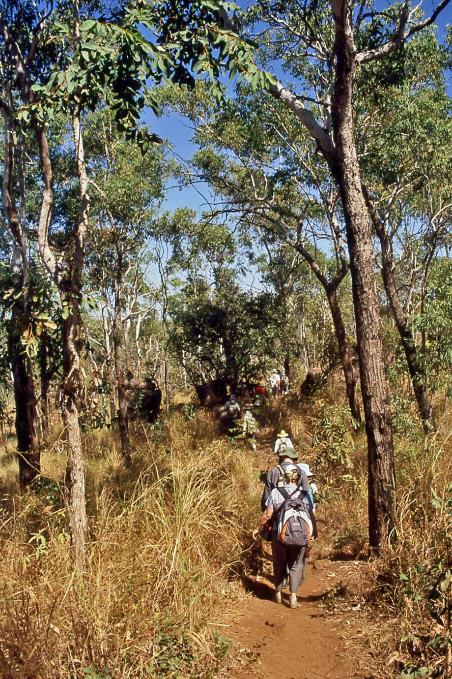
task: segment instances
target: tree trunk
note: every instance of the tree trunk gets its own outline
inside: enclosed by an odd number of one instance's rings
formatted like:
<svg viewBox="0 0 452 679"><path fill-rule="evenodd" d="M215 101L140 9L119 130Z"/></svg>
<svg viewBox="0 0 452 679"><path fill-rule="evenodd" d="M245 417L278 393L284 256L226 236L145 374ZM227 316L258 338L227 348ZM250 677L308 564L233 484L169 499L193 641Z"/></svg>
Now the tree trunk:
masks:
<svg viewBox="0 0 452 679"><path fill-rule="evenodd" d="M3 203L6 224L11 234L13 244L12 251L11 268L13 279L14 294L11 312L12 316L8 324L8 355L13 378L16 417L15 422L19 468L19 483L22 490L26 488L40 472L40 456L36 432L36 402L31 360L26 353L22 341L23 334L29 329L30 321L28 298L28 263L27 238L24 230L25 214L25 183L23 171L24 153L23 136L20 132L16 135L13 116L4 113L5 136L4 143ZM20 218L18 212L15 191L15 174L19 188L21 212ZM19 139L19 148L16 148L15 136Z"/></svg>
<svg viewBox="0 0 452 679"><path fill-rule="evenodd" d="M21 342L21 335L18 331L20 324L17 313L13 313L8 331L8 351L13 381L15 404L15 425L16 429L20 487L23 491L40 472L40 457L36 432L36 403L31 361L25 352Z"/></svg>
<svg viewBox="0 0 452 679"><path fill-rule="evenodd" d="M110 342L110 335L107 318L105 312L105 308L102 311L102 322L104 335L105 351L106 351L105 358L105 362L107 367L107 371L109 388L108 399L110 418L111 425L113 424L116 413L116 407L114 393L114 386L115 382L114 373L114 364Z"/></svg>
<svg viewBox="0 0 452 679"><path fill-rule="evenodd" d="M335 330L346 387L347 398L352 416L356 422L361 423L361 416L359 404L356 391L357 383L353 367L351 350L347 341L345 328L340 308L337 297L337 290L329 287L326 292Z"/></svg>
<svg viewBox="0 0 452 679"><path fill-rule="evenodd" d="M391 242L384 225L370 199L368 192L364 186L364 193L371 218L381 245L382 261L382 273L385 290L396 325L404 351L413 388L424 430L427 434L431 430L432 422L432 405L425 385L426 379L425 371L420 361L413 333L408 323L408 319L400 300L394 270L394 260Z"/></svg>
<svg viewBox="0 0 452 679"><path fill-rule="evenodd" d="M326 276L321 270L318 264L310 252L301 244L301 243L297 243L296 248L303 257L322 286L326 294L329 307L332 318L344 376L347 397L351 413L357 423L361 423L361 415L356 392L357 381L354 372L352 362L352 354L347 340L345 328L337 296L337 290L340 284L347 274L348 268L347 264L343 261L341 267L333 278L328 280Z"/></svg>
<svg viewBox="0 0 452 679"><path fill-rule="evenodd" d="M346 225L359 356L362 395L364 408L368 449L368 488L369 540L371 548L378 551L384 541L389 538L394 526L395 474L388 385L386 379L381 336L381 323L374 271L374 260L369 216L362 188L355 141L352 101L356 50L353 42L348 3L343 0L332 0L336 31L334 50L336 58L336 74L332 107L333 130L336 152L332 167L340 192Z"/></svg>
<svg viewBox="0 0 452 679"><path fill-rule="evenodd" d="M75 562L79 568L83 568L86 562L86 547L88 527L86 510L85 473L79 422L79 415L77 407L77 397L66 387L63 394L62 403L62 418L68 447L67 451L66 482L68 501L70 530L75 554Z"/></svg>
<svg viewBox="0 0 452 679"><path fill-rule="evenodd" d="M88 528L86 509L84 461L81 440L78 406L81 384L79 327L80 323L80 303L84 257L84 244L88 223L90 204L88 189L88 183L79 115L74 114L72 120L78 178L80 189L80 216L74 236L74 248L69 275L59 282L63 305L66 309L67 317L63 322L63 371L62 394L62 416L67 442L67 467L66 476L70 527L75 554L75 561L78 567L84 567L86 560L86 547Z"/></svg>
<svg viewBox="0 0 452 679"><path fill-rule="evenodd" d="M118 406L117 413L121 444L121 451L123 462L125 467L130 467L131 461L131 456L129 434L128 401L127 394L124 384L125 379L124 370L122 333L123 331L121 313L121 277L119 276L115 284L115 301L113 325L113 335L114 361ZM122 267L122 258L118 252L118 270L121 271Z"/></svg>
<svg viewBox="0 0 452 679"><path fill-rule="evenodd" d="M43 435L47 434L49 423L49 409L48 398L51 375L48 363L48 346L47 344L48 338L45 332L41 335L38 354L40 381L40 392L41 414L41 426Z"/></svg>

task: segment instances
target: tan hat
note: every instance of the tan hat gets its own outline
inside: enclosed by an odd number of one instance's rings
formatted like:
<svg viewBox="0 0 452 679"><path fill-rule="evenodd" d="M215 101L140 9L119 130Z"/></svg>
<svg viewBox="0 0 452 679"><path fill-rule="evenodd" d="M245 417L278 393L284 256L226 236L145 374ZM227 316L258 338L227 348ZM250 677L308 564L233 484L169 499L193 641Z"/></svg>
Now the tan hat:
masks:
<svg viewBox="0 0 452 679"><path fill-rule="evenodd" d="M284 430L281 430L277 435L277 438L286 438L290 435Z"/></svg>

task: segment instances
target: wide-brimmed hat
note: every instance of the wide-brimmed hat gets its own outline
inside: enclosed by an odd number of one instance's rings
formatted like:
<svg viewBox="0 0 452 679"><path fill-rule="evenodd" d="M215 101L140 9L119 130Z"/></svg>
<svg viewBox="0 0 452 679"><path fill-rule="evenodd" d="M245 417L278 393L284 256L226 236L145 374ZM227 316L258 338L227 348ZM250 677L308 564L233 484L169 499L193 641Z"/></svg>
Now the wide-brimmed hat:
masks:
<svg viewBox="0 0 452 679"><path fill-rule="evenodd" d="M277 435L277 438L287 438L289 435L286 431L282 429Z"/></svg>
<svg viewBox="0 0 452 679"><path fill-rule="evenodd" d="M302 463L299 465L302 470L306 473L307 477L311 477L315 475L313 473L310 469L309 464L305 463Z"/></svg>
<svg viewBox="0 0 452 679"><path fill-rule="evenodd" d="M283 448L278 451L278 456L283 457L288 457L291 459L297 460L299 456L297 452L292 448Z"/></svg>

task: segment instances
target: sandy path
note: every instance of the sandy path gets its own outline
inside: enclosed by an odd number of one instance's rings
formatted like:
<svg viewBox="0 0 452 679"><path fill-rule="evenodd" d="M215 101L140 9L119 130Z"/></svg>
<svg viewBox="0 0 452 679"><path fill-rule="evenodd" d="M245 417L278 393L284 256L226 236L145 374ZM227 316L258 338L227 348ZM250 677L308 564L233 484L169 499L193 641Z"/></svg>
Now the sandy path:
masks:
<svg viewBox="0 0 452 679"><path fill-rule="evenodd" d="M340 565L325 559L308 565L305 580L298 593L299 606L295 611L287 607L287 593L283 605L278 605L272 601L273 587L265 580L248 579L248 587L253 593L236 619L236 624L228 635L241 645L253 651L259 660L246 670L236 668L227 674L232 679L366 679L370 675L360 673L350 648L346 648L342 635L342 619L328 616L319 605L323 598L341 579Z"/></svg>

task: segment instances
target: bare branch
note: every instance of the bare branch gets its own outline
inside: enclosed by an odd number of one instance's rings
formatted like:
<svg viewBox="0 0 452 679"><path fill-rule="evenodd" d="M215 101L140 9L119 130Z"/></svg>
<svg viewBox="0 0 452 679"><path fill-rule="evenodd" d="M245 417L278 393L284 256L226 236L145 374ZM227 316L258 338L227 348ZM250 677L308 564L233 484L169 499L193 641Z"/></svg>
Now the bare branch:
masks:
<svg viewBox="0 0 452 679"><path fill-rule="evenodd" d="M398 20L397 27L395 31L388 42L373 50L364 51L357 54L356 59L357 63L363 64L378 60L395 51L399 46L405 42L412 36L434 23L439 14L448 6L451 0L442 0L428 18L423 21L408 28L409 20L412 14L409 9L409 3L408 0L401 7Z"/></svg>

